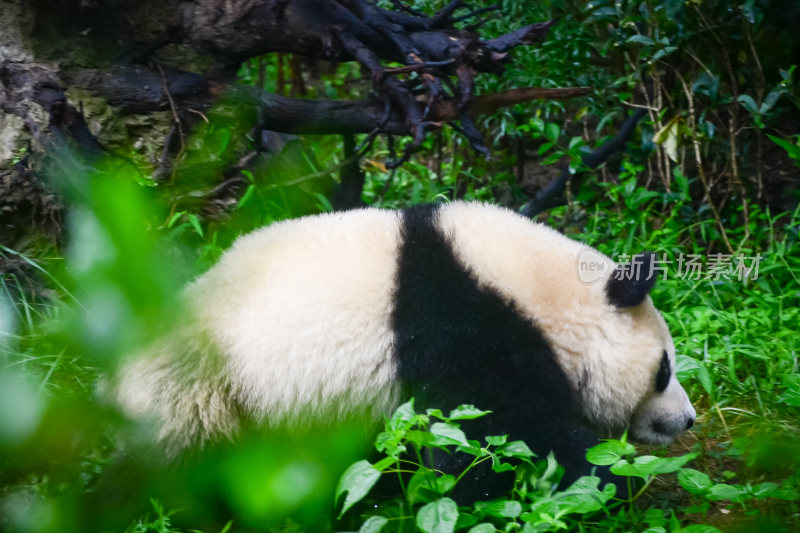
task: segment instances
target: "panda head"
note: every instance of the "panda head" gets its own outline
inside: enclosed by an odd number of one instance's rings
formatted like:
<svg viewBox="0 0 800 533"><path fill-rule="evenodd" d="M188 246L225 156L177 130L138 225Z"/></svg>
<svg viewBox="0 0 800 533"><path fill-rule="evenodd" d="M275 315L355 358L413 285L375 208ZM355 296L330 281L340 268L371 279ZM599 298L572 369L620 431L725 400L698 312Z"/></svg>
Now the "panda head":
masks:
<svg viewBox="0 0 800 533"><path fill-rule="evenodd" d="M675 375L675 347L665 322L648 295L655 282L655 256L650 254L636 256L626 265L617 265L608 257L545 226L487 205L455 203L440 211L439 223L442 233L448 236L460 261L469 267L481 284L492 288L509 300L540 330L572 387L582 422L600 434L619 435L627 429L635 440L651 443L667 443L694 423L696 413Z"/></svg>
<svg viewBox="0 0 800 533"><path fill-rule="evenodd" d="M655 282L654 254L643 254L634 257L630 263L616 266L603 281L600 307L603 319L593 324L586 324L591 334L582 337L587 344L582 347L590 354L589 361L599 363L593 368L584 368L584 379L577 391L583 414L589 423L601 431L619 433L627 427L632 438L644 443L666 444L694 424L696 413L685 391L676 378L675 365L675 348L664 319L652 304L649 293Z"/></svg>

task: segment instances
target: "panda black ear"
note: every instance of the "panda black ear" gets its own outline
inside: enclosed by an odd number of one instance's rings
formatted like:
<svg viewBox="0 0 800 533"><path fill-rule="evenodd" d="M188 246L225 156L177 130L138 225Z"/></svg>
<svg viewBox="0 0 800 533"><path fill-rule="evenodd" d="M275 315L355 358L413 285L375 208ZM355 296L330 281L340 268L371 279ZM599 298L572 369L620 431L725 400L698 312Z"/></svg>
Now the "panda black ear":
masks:
<svg viewBox="0 0 800 533"><path fill-rule="evenodd" d="M617 266L611 274L606 285L606 294L610 303L618 308L633 307L642 303L654 285L656 279L655 264L656 256L652 253L636 254L629 263Z"/></svg>

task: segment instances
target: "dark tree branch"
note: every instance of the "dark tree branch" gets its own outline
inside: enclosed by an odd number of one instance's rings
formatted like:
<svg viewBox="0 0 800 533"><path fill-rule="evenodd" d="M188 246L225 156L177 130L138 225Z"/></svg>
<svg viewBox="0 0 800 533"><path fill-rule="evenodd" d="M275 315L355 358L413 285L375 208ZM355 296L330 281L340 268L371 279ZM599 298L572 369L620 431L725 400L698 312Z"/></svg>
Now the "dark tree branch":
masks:
<svg viewBox="0 0 800 533"><path fill-rule="evenodd" d="M577 174L570 174L568 167L565 167L557 178L538 191L534 197L520 209L521 214L531 218L543 211L563 204L563 193L571 176L577 176ZM623 149L638 122L646 113L645 109L639 108L630 115L623 124L615 137L592 152L582 157L582 163L591 169L596 168L610 157L615 152Z"/></svg>
<svg viewBox="0 0 800 533"><path fill-rule="evenodd" d="M556 22L555 19L540 23L535 23L519 29L511 33L486 41L487 46L492 50L498 52L507 52L513 48L521 45L533 43L543 39L549 30L550 26Z"/></svg>
<svg viewBox="0 0 800 533"><path fill-rule="evenodd" d="M144 113L170 109L167 87L177 108L204 109L224 93L232 104L248 107L259 117L258 124L266 129L287 133L306 134L376 134L410 135L412 131L403 106L386 99L323 101L291 98L268 92L254 86L236 85L225 86L197 74L164 69L164 77L156 70L141 66L131 67L118 67L105 73L86 69L66 74L72 84L94 91L116 106L129 112ZM503 107L538 99L562 99L585 95L591 91L586 88L523 88L474 97L463 105L449 97L430 103L429 120L424 125L437 126L460 118L463 110L471 117L494 112ZM413 106L418 107L419 102L415 99Z"/></svg>
<svg viewBox="0 0 800 533"><path fill-rule="evenodd" d="M348 209L363 205L361 197L365 180L365 174L361 169L359 164L360 162L355 144L355 139L353 134L343 134L344 148L344 162L340 169L340 183L335 195L333 204L336 209Z"/></svg>

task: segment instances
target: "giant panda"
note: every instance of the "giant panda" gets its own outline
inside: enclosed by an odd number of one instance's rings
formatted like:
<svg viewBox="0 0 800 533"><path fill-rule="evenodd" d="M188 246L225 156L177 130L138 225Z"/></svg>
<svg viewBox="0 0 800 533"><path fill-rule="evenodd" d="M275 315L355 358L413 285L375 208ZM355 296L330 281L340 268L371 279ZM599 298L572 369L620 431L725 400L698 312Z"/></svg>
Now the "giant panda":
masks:
<svg viewBox="0 0 800 533"><path fill-rule="evenodd" d="M590 471L584 452L602 435L618 434L628 428L631 438L648 443L666 443L693 425L696 413L675 375L675 347L665 323L648 295L653 283L652 256L640 256L640 275L579 243L506 209L486 204L455 202L396 211L371 208L318 215L276 223L239 238L217 264L182 292L189 320L122 367L115 391L117 401L130 415L156 418L158 444L170 456L214 440L234 438L242 426L255 420L263 428L324 425L355 415L378 421L412 396L418 408L436 407L445 410L467 403L493 412L471 423L470 437L505 434L526 442L541 458L551 451L566 470L566 482ZM479 474L471 483L469 500L492 494ZM588 254L598 267L592 281L579 274L579 263ZM443 470L458 468L459 454L437 458Z"/></svg>

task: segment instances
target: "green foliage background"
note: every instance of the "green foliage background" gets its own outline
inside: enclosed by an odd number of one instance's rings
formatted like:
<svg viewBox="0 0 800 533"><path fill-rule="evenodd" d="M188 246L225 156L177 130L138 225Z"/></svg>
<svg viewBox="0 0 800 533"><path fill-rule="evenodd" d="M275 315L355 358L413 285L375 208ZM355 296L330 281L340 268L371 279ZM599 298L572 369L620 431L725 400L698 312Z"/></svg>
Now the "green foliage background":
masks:
<svg viewBox="0 0 800 533"><path fill-rule="evenodd" d="M525 86L589 86L593 95L576 101L539 102L502 110L480 123L496 158L484 162L448 129L432 134L416 157L394 174L384 171L389 147L381 140L363 163L367 181L362 199L369 205L393 207L460 198L521 206L531 187L520 179L523 158L537 172L566 164L576 175L566 206L547 211L544 221L616 258L650 249L669 261L668 274L652 294L668 321L678 349L678 374L701 414L696 427L675 445L637 458L627 443L612 441L595 451L595 460L623 461L647 483L637 499L615 506L590 478L566 493L553 492L554 462L523 457L516 489L501 506L457 510L448 495L455 480L416 469L428 490L404 491L400 498L375 496L334 506L340 474L369 457L369 444L358 427L312 436L251 435L240 446L216 448L176 469L159 463L144 441L147 428L124 418L101 400L103 377L126 355L182 319L174 296L183 284L214 262L238 234L278 220L329 210L343 153L339 138L299 137L240 173L241 194L223 210L208 209L221 173L252 140L253 113L233 97L222 100L189 140L171 179L157 184L148 177L153 170L135 157L87 162L70 153L58 154L58 191L69 203L68 238L64 247L41 247L25 253L0 245L4 268L0 284L0 527L10 531L338 530L513 531L784 531L800 530L800 414L799 345L800 261L798 189L800 170L800 96L797 81L796 1L531 2L506 0L481 30L488 37L555 16L558 20L542 46L517 49L505 77L480 79L480 93ZM605 142L633 105L648 107L648 115L624 154L590 174L580 166L581 154ZM309 97L354 98L370 89L357 67L343 64L309 81ZM262 68L266 88L275 89L276 58L265 57L242 64L240 81L255 83ZM710 271L715 259L760 258L757 277ZM677 275L680 257L702 257L702 274L697 278ZM404 418L430 433L430 412ZM418 447L465 445L458 441L417 440ZM692 461L672 469L655 460L678 456ZM445 2L419 0L414 7L432 12Z"/></svg>

